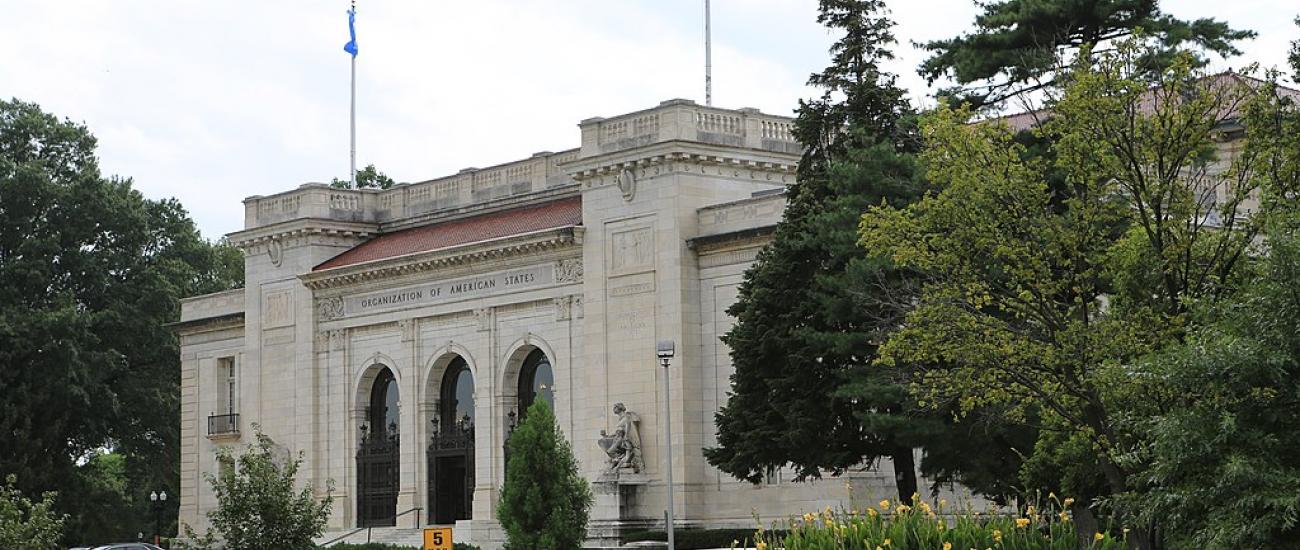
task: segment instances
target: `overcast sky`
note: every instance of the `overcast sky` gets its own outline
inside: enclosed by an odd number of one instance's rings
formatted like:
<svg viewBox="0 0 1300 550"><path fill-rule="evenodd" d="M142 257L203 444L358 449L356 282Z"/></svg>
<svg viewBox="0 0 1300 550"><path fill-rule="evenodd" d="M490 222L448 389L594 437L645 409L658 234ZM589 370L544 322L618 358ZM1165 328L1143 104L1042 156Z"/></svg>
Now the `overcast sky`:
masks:
<svg viewBox="0 0 1300 550"><path fill-rule="evenodd" d="M0 28L6 46L0 57L0 95L36 102L49 112L87 124L99 140L99 154L104 172L133 178L138 189L151 198L178 197L207 237L217 237L243 227L243 197L284 191L304 182L346 177L348 169L348 105L349 57L341 48L347 40L345 1L77 0L5 0ZM612 116L678 97L703 101L702 0L358 0L358 165L374 164L399 181L417 181L526 157L535 152L576 147L579 140L577 121L594 116ZM815 22L817 0L713 0L714 105L731 108L756 107L771 114L790 114L798 99L815 94L803 85L809 73L824 67L831 36ZM1216 69L1240 66L1248 60L1283 65L1288 41L1300 35L1290 21L1300 9L1294 0L1165 0L1165 9L1182 18L1214 16L1261 34L1244 45L1245 57L1216 63ZM970 0L892 0L900 58L890 66L918 99L930 93L914 70L923 56L909 42L949 37L968 29L976 10Z"/></svg>

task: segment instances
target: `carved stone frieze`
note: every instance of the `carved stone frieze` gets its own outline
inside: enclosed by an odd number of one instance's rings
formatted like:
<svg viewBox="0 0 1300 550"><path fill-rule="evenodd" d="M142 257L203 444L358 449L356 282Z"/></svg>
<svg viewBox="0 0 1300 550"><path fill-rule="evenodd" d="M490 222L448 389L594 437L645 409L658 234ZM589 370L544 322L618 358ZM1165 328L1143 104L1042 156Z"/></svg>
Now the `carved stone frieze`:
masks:
<svg viewBox="0 0 1300 550"><path fill-rule="evenodd" d="M284 246L280 238L270 238L266 244L267 254L273 266L278 267L282 266Z"/></svg>
<svg viewBox="0 0 1300 550"><path fill-rule="evenodd" d="M340 318L345 314L344 300L342 296L334 296L330 297L322 297L317 300L317 310L320 321L328 321Z"/></svg>
<svg viewBox="0 0 1300 550"><path fill-rule="evenodd" d="M581 282L583 278L583 266L582 259L571 259L561 260L555 263L555 276L554 278L557 283L574 283Z"/></svg>
<svg viewBox="0 0 1300 550"><path fill-rule="evenodd" d="M342 351L346 349L348 341L347 329L330 330L329 333L330 349L333 351Z"/></svg>
<svg viewBox="0 0 1300 550"><path fill-rule="evenodd" d="M555 317L556 321L563 321L572 319L572 314L573 296L561 296L553 299L555 310Z"/></svg>

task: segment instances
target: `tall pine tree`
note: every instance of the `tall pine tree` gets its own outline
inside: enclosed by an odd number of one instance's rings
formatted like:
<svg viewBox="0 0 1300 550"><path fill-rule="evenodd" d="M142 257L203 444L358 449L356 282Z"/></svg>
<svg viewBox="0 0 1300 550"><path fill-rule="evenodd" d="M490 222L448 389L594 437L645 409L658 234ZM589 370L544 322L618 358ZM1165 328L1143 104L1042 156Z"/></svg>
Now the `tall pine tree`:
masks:
<svg viewBox="0 0 1300 550"><path fill-rule="evenodd" d="M857 246L857 227L863 211L882 202L901 206L918 198L923 190L913 156L920 144L913 109L891 75L880 70L879 63L892 57L893 33L882 0L821 0L819 22L845 34L831 47L832 64L809 81L825 91L820 99L800 103L795 133L806 149L800 163L798 182L787 190L788 204L773 241L746 275L737 303L729 310L738 323L723 339L730 345L735 371L731 397L716 417L719 447L704 450L709 463L736 477L758 483L772 469L791 466L799 479L819 477L824 470L835 474L888 456L896 467L899 498L910 499L917 489L913 451L950 430L937 416L918 415L906 389L906 371L871 366L878 345L901 320L915 291L915 278Z"/></svg>
<svg viewBox="0 0 1300 550"><path fill-rule="evenodd" d="M920 73L932 83L943 77L953 78L962 88L945 92L977 105L998 103L1025 93L1055 86L1055 74L1061 65L1060 54L1090 51L1095 54L1108 49L1102 46L1132 35L1140 28L1151 40L1152 47L1140 63L1149 69L1167 67L1179 52L1191 49L1208 51L1223 56L1238 55L1235 41L1255 37L1255 32L1230 28L1225 22L1209 18L1182 20L1161 11L1158 0L999 0L980 4L983 11L976 18L974 32L953 38L928 42L923 47L933 53L920 67Z"/></svg>

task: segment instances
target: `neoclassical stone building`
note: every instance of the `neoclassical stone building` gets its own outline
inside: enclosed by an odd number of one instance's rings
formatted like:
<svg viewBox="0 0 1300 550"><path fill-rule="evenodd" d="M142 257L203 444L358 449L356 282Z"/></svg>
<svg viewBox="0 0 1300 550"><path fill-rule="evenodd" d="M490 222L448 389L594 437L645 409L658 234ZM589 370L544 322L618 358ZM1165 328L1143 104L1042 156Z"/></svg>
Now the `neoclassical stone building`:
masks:
<svg viewBox="0 0 1300 550"><path fill-rule="evenodd" d="M229 236L246 254L246 288L185 300L178 329L182 340L182 522L201 528L215 500L202 474L218 471L217 448L249 444L254 423L288 451L304 453L303 481L323 492L328 480L334 485L330 533L341 534L360 526L455 524L457 539L495 549L501 539L494 512L504 474L506 439L529 402L547 399L597 493L591 532L593 545L605 544L617 527L662 524L665 506L663 412L671 406L678 522L698 526L744 526L802 511L871 501L894 494L889 466L816 483L792 483L778 471L760 486L732 480L706 463L700 450L715 443L714 414L727 398L731 369L728 351L720 339L733 322L724 312L735 299L740 281L782 214L784 187L793 182L800 147L791 137L791 120L748 109L724 110L673 99L646 111L582 121L580 147L384 190L342 190L311 183L279 194L245 198L245 228ZM608 472L610 460L599 439L627 422L611 412L617 402L625 405L639 433L639 467ZM668 372L672 401L666 404L654 344L674 339L678 349Z"/></svg>

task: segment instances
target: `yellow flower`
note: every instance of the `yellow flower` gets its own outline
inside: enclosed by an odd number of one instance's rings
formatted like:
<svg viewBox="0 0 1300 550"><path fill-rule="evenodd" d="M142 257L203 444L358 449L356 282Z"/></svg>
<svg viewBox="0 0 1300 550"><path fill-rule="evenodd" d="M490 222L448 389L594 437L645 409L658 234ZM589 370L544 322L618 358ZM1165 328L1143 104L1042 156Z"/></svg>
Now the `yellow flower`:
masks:
<svg viewBox="0 0 1300 550"><path fill-rule="evenodd" d="M996 529L995 529L992 534L993 538L994 538L995 542L1001 543L1002 541L1003 536L1001 531Z"/></svg>
<svg viewBox="0 0 1300 550"><path fill-rule="evenodd" d="M1015 521L1016 526L1019 528L1025 528L1030 524L1030 520L1027 518L1017 518Z"/></svg>
<svg viewBox="0 0 1300 550"><path fill-rule="evenodd" d="M891 539L887 538L883 541L884 546L892 546L892 544Z"/></svg>
<svg viewBox="0 0 1300 550"><path fill-rule="evenodd" d="M945 542L943 546L943 550L952 550L952 544L949 542Z"/></svg>
<svg viewBox="0 0 1300 550"><path fill-rule="evenodd" d="M869 516L872 517L876 517L879 513L873 508L868 508L866 511Z"/></svg>
<svg viewBox="0 0 1300 550"><path fill-rule="evenodd" d="M888 510L890 506L890 501L887 499L879 501L879 507L883 510Z"/></svg>
<svg viewBox="0 0 1300 550"><path fill-rule="evenodd" d="M899 504L896 508L896 512L899 513L905 513L911 510L911 507L904 504Z"/></svg>
<svg viewBox="0 0 1300 550"><path fill-rule="evenodd" d="M756 550L766 550L767 548L767 543L763 541L758 541L756 544Z"/></svg>
<svg viewBox="0 0 1300 550"><path fill-rule="evenodd" d="M948 501L945 499L940 499L939 502L939 509L941 510L945 508L948 504Z"/></svg>
<svg viewBox="0 0 1300 550"><path fill-rule="evenodd" d="M1102 533L1098 532L1094 534L1094 540L1099 541L1103 540L1105 537Z"/></svg>
<svg viewBox="0 0 1300 550"><path fill-rule="evenodd" d="M1070 498L1066 498L1062 503L1064 506L1068 507L1072 505L1075 501L1075 499L1071 497Z"/></svg>
<svg viewBox="0 0 1300 550"><path fill-rule="evenodd" d="M1061 522L1066 522L1070 521L1070 518L1068 512L1063 511L1058 514Z"/></svg>

